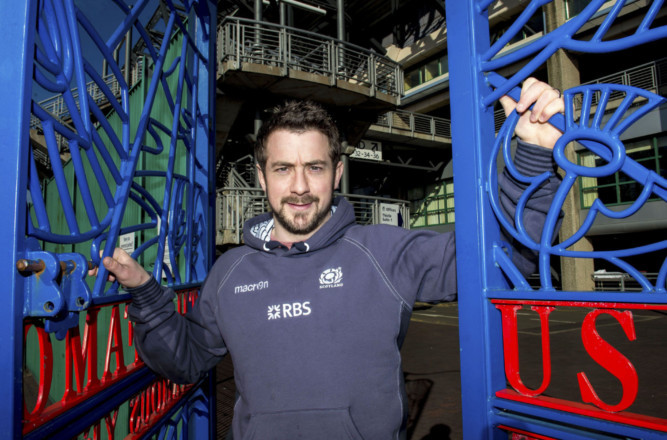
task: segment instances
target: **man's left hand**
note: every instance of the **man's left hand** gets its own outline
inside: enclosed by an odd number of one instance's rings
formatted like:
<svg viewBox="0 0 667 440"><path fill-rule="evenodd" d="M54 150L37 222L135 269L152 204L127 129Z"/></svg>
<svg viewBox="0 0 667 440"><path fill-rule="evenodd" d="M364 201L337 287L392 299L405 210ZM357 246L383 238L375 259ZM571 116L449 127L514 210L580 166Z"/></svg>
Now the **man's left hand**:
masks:
<svg viewBox="0 0 667 440"><path fill-rule="evenodd" d="M520 98L518 102L507 96L503 96L500 100L507 117L515 108L520 117L515 129L515 134L525 142L552 149L562 133L547 122L554 114L564 112L564 102L559 91L548 84L531 77L525 80L522 87ZM532 111L529 107L534 104Z"/></svg>

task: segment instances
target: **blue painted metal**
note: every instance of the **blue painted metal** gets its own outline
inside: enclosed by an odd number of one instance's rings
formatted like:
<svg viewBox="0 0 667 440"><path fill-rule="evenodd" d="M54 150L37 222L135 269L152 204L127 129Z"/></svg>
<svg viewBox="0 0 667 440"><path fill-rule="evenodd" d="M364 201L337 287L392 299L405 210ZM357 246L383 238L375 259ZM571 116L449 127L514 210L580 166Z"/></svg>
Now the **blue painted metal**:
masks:
<svg viewBox="0 0 667 440"><path fill-rule="evenodd" d="M591 0L581 13L561 26L513 51L501 52L532 15L551 0L534 0L522 6L523 11L502 37L491 45L489 38L488 8L492 0L446 1L447 12L453 151L457 216L457 234L463 423L465 438L484 439L507 438L507 433L493 427L502 423L560 438L608 438L618 435L639 438L659 438L665 434L495 398L495 392L505 388L500 318L489 301L494 298L587 301L666 303L667 259L662 265L655 285L623 258L652 251L665 251L667 242L659 242L635 248L603 252L576 252L566 249L584 236L598 215L624 219L638 210L650 196L656 195L667 202L667 180L627 157L619 135L647 112L664 103L664 98L645 91L618 85L581 86L565 91L566 111L564 116L555 116L550 122L565 132L553 151L556 161L565 172L565 177L548 214L542 236L537 241L528 238L522 220L526 199L548 177L548 173L533 177L521 176L513 165L510 153L510 143L517 117L515 113L509 117L495 138L492 106L504 93L518 98L519 85L560 48L592 53L614 52L667 37L667 27L652 23L663 6L663 1L653 1L635 30L619 38L606 38L607 33L626 1L615 1L597 28L592 39L576 40L576 32L596 14L606 0ZM610 175L620 171L644 184L644 190L638 200L622 211L612 211L599 200L595 202L579 231L561 243L553 245L558 217L566 194L579 176L597 177ZM553 256L605 259L638 280L643 293L595 292L555 292L549 271L549 259ZM539 253L540 289L532 289L505 253L499 226L503 226L513 238ZM497 191L497 154L501 154L512 175L529 186L520 202L514 219L505 219L500 213ZM575 139L609 163L594 170L569 162L564 154L565 144ZM624 100L604 122L602 118L611 94L624 94ZM524 67L507 79L495 73L500 69L520 62ZM582 102L580 119L572 111L575 98ZM629 108L638 96L646 99L639 108ZM596 112L591 111L594 94L599 98Z"/></svg>
<svg viewBox="0 0 667 440"><path fill-rule="evenodd" d="M22 401L22 388L21 371L23 355L22 342L23 293L25 278L16 271L16 258L25 250L24 231L26 216L26 194L29 134L20 121L28 121L30 117L30 100L32 85L33 48L36 11L36 1L15 2L4 0L0 4L0 11L4 18L4 40L0 62L0 76L4 85L0 89L0 94L3 103L0 107L0 131L3 135L3 158L0 162L0 204L4 212L2 232L3 251L0 255L0 277L9 288L3 296L0 311L0 330L4 336L0 340L0 352L2 356L0 371L0 394L3 398L3 409L0 413L0 431L9 438L17 438L21 433Z"/></svg>
<svg viewBox="0 0 667 440"><path fill-rule="evenodd" d="M160 47L156 49L140 18L160 3L153 0L137 0L130 8L123 0L115 0L107 6L123 15L111 35L105 38L90 17L71 0L28 0L20 2L1 0L6 43L0 50L0 74L4 83L0 113L0 129L6 142L0 167L3 238L2 273L12 289L2 301L1 375L0 390L6 401L0 414L0 431L10 438L22 437L23 318L36 319L59 340L72 328L81 325L78 313L92 306L128 299L115 283L107 283L104 267L93 283L87 276L89 260L96 264L116 247L119 235L131 232L145 235L132 256L149 260L158 255L152 273L159 281L165 272L168 284L176 288L201 284L214 258L214 145L216 1L208 0L165 1L170 13ZM29 439L55 435L76 436L149 383L155 377L144 368L30 432ZM171 438L206 438L214 431L214 383L208 377L173 410L186 430ZM130 29L145 42L141 105L131 105L134 83L126 83L124 67L113 54ZM30 144L30 128L43 132L44 146L53 175L52 181L39 180L36 147ZM56 116L30 97L36 89L60 95L66 108ZM104 59L112 74L113 86L103 74L93 60ZM180 54L172 59L172 45L179 44ZM18 271L17 261L25 259L27 270ZM62 160L63 144L71 158ZM163 188L156 192L154 183L159 181ZM141 186L150 179L152 188ZM166 157L161 164L153 157ZM94 98L90 86L98 91Z"/></svg>

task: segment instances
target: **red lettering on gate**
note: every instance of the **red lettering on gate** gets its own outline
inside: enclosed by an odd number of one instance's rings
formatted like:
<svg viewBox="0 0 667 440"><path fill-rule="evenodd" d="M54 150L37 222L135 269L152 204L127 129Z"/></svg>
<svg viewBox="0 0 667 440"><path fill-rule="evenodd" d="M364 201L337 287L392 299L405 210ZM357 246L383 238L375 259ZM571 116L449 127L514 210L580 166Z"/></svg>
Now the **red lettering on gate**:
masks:
<svg viewBox="0 0 667 440"><path fill-rule="evenodd" d="M47 404L52 381L53 365L53 355L52 348L48 334L40 324L35 322L30 322L24 328L24 342L31 327L35 328L37 333L39 348L39 353L40 357L43 361L40 368L38 393L35 406L31 412L24 406L24 412L25 416L41 413L45 408Z"/></svg>
<svg viewBox="0 0 667 440"><path fill-rule="evenodd" d="M111 414L105 416L105 424L107 431L108 436L108 440L113 440L114 438L115 428L118 416L118 410L114 410Z"/></svg>
<svg viewBox="0 0 667 440"><path fill-rule="evenodd" d="M38 393L34 407L31 411L24 404L23 434L28 434L36 428L78 405L107 387L117 383L145 366L135 349L133 364L125 366L124 347L133 345L133 324L128 318L128 302L104 305L87 309L82 341L79 325L72 328L67 332L64 347L64 365L54 366L53 346L51 341L52 335L46 332L40 320L27 319L24 324L24 340L27 344L28 334L31 328L35 328L41 361L39 376ZM184 393L192 387L177 385L163 379L155 382L128 401L130 405L129 438L137 438L178 402ZM109 333L107 340L102 381L98 376L98 335L99 313L102 308L110 308ZM84 438L101 438L101 427L103 422L109 439L113 439L118 415L117 408L80 435ZM198 297L198 290L191 290L178 294L179 304L178 310L183 313L194 305ZM65 383L62 397L50 395L54 373L62 375L64 369ZM122 319L127 319L127 341L123 340L120 310L121 305L123 309ZM115 368L110 364L115 360Z"/></svg>
<svg viewBox="0 0 667 440"><path fill-rule="evenodd" d="M97 318L99 310L95 308L87 311L84 333L84 340L82 345L79 328L78 326L68 330L66 338L65 369L65 393L63 399L66 403L76 398L77 394L84 392L84 386L83 384L86 368L83 361L87 361L88 380L85 386L86 389L95 388L99 382L97 374ZM72 377L76 379L76 390L74 389Z"/></svg>
<svg viewBox="0 0 667 440"><path fill-rule="evenodd" d="M551 377L551 362L550 351L549 326L548 321L549 315L556 307L550 307L534 306L530 308L539 314L541 324L543 380L541 385L537 390L532 390L524 385L520 377L519 368L518 341L517 311L521 309L522 305L495 305L501 311L502 317L503 341L505 364L505 372L510 384L515 390L523 395L532 397L543 393L549 385Z"/></svg>
<svg viewBox="0 0 667 440"><path fill-rule="evenodd" d="M630 361L600 336L595 326L596 318L601 314L608 314L614 317L621 325L630 342L636 340L634 324L631 311L605 310L596 309L587 314L582 325L582 339L587 352L596 362L616 377L621 382L623 390L621 401L615 405L609 405L601 400L593 388L585 373L581 372L577 374L582 400L587 403L592 403L598 407L607 411L615 412L624 410L631 406L636 397L638 389L638 378L636 370Z"/></svg>
<svg viewBox="0 0 667 440"><path fill-rule="evenodd" d="M634 402L638 394L639 377L636 370L628 358L601 337L596 328L596 319L603 314L611 315L620 325L629 341L636 341L636 335L631 309L658 310L667 310L667 305L659 304L551 301L495 299L491 301L500 312L503 335L503 347L505 371L509 385L514 389L503 389L496 392L496 397L596 418L663 432L667 432L667 419L626 412ZM591 308L581 323L581 335L584 348L591 358L620 381L622 388L622 395L618 404L610 404L601 400L584 372L579 372L576 377L583 402L578 402L542 395L546 390L550 381L551 363L549 325L549 315L557 306L568 307ZM521 380L519 371L517 311L527 304L539 315L541 332L543 375L542 385L534 390L526 387Z"/></svg>
<svg viewBox="0 0 667 440"><path fill-rule="evenodd" d="M130 410L129 429L130 435L125 439L139 438L146 430L152 426L154 422L171 409L180 399L183 394L193 387L190 385L178 385L166 379L158 379L129 401Z"/></svg>
<svg viewBox="0 0 667 440"><path fill-rule="evenodd" d="M134 327L133 323L129 319L129 313L128 315L129 304L126 304L124 310L124 319L126 319L128 323L128 346L133 346L134 336L134 330L133 332ZM142 362L140 358L137 350L134 350L135 353L134 362L131 366L133 368L141 364Z"/></svg>
<svg viewBox="0 0 667 440"><path fill-rule="evenodd" d="M112 308L106 352L105 369L104 367L103 379L106 380L110 379L112 375L122 375L126 370L123 352L123 345L122 334L120 324L120 315L118 305L114 305ZM116 367L112 374L110 370L111 354L115 352L116 362Z"/></svg>

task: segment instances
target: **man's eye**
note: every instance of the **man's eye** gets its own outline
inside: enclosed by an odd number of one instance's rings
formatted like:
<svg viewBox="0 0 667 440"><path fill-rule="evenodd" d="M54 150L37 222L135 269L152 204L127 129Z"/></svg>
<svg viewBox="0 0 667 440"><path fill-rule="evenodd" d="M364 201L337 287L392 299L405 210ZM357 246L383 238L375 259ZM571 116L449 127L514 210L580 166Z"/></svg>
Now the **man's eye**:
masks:
<svg viewBox="0 0 667 440"><path fill-rule="evenodd" d="M323 169L323 167L321 166L312 166L310 167L311 171L318 172L322 171Z"/></svg>
<svg viewBox="0 0 667 440"><path fill-rule="evenodd" d="M287 167L280 167L275 169L275 172L282 173L286 172L287 171Z"/></svg>

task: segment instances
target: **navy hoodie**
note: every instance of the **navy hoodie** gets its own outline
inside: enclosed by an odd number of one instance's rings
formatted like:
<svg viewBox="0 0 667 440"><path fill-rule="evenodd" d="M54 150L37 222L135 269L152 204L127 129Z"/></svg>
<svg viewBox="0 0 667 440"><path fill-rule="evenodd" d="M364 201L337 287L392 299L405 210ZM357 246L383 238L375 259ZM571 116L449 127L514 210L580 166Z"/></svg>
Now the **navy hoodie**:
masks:
<svg viewBox="0 0 667 440"><path fill-rule="evenodd" d="M238 396L234 409L233 434L235 439L396 439L405 437L407 406L399 353L415 301L448 301L456 298L455 234L410 230L384 225L362 226L355 224L353 208L344 198L335 198L332 217L307 241L294 244L290 249L269 238L273 219L268 212L248 221L244 228L245 245L228 251L217 260L202 287L200 297L193 310L184 317L174 311L173 290L160 286L154 279L131 292L134 298L129 317L135 322L135 339L140 355L151 369L177 382L195 383L229 351L233 359ZM519 171L534 175L553 167L550 150L521 144L514 159ZM530 201L525 223L536 238L559 180L555 176ZM523 187L503 174L501 196L510 216ZM529 255L517 254L515 261L525 273L533 269Z"/></svg>

